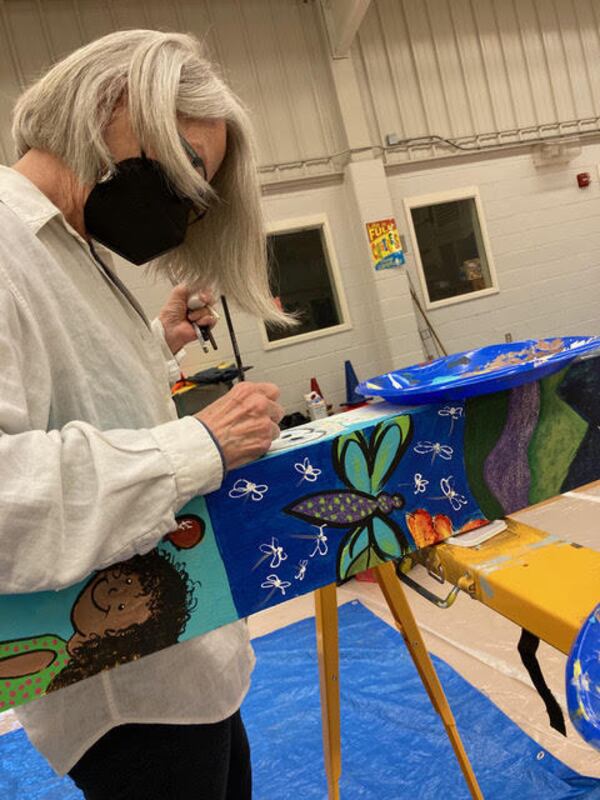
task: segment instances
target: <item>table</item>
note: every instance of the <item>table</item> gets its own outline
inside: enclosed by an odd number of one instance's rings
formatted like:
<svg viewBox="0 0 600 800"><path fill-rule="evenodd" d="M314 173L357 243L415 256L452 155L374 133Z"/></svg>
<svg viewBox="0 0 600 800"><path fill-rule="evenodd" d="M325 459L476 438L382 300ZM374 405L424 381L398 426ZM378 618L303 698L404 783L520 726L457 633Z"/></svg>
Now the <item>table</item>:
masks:
<svg viewBox="0 0 600 800"><path fill-rule="evenodd" d="M565 540L509 517L506 530L473 550L444 543L411 554L410 558L421 563L456 587L568 655L582 624L598 601L600 594L600 553ZM341 745L339 719L339 687L336 588L334 584L316 591L316 619L320 677L325 760L330 800L339 798L338 782L341 775ZM482 796L457 731L453 716L438 679L393 564L388 563L375 569L377 580L436 711L441 717L472 796L476 798ZM430 592L421 589L426 597Z"/></svg>

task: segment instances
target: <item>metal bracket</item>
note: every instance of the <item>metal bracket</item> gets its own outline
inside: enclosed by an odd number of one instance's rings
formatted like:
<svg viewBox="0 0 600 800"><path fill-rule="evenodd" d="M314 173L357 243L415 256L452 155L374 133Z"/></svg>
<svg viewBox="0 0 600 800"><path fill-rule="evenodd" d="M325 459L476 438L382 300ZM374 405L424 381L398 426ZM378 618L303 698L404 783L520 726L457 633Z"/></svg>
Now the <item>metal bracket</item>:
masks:
<svg viewBox="0 0 600 800"><path fill-rule="evenodd" d="M427 571L428 575L442 585L446 582L445 573L444 569L443 564L439 563L436 565L431 567L427 567Z"/></svg>
<svg viewBox="0 0 600 800"><path fill-rule="evenodd" d="M446 598L440 598L432 592L421 585L404 573L397 567L396 572L400 581L414 590L419 594L437 607L443 609L447 609L453 605L460 590L459 586L454 586ZM435 574L430 572L431 576L440 582L440 576ZM443 583L443 578L441 581Z"/></svg>

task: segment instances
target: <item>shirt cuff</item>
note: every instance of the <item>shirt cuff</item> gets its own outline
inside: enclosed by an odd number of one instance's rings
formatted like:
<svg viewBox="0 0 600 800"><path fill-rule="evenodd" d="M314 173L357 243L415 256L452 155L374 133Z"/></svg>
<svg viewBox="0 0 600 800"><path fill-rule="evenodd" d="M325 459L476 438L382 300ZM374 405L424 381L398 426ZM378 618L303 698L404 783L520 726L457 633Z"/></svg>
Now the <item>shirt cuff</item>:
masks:
<svg viewBox="0 0 600 800"><path fill-rule="evenodd" d="M152 331L159 343L164 357L167 362L170 384L172 385L180 379L181 371L179 366L186 353L185 348L182 348L173 355L166 341L164 329L162 322L157 317L151 321L151 327Z"/></svg>
<svg viewBox="0 0 600 800"><path fill-rule="evenodd" d="M155 427L150 430L161 450L171 465L177 492L177 505L179 509L194 496L207 494L220 488L224 477L224 463L222 453L211 433L196 417L187 416Z"/></svg>

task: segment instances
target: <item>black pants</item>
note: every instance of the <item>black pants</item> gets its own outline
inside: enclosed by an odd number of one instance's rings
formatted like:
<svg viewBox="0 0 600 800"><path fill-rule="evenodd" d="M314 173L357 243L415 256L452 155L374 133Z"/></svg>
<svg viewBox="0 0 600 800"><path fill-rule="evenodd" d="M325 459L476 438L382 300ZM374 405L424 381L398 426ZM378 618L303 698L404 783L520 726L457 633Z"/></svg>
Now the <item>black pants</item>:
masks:
<svg viewBox="0 0 600 800"><path fill-rule="evenodd" d="M242 720L239 712L221 723L205 725L128 724L112 729L91 747L69 773L87 800L251 800L251 771L249 746Z"/></svg>

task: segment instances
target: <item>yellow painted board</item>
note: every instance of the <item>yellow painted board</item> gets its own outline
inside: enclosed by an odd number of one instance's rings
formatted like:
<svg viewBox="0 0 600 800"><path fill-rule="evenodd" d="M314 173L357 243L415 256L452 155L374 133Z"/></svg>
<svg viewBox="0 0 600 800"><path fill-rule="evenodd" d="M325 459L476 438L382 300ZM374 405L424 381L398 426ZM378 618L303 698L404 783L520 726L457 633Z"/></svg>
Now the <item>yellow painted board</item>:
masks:
<svg viewBox="0 0 600 800"><path fill-rule="evenodd" d="M429 549L423 561L431 568L438 570L441 564L446 579L466 590L475 598L525 629L567 654L581 626L593 608L600 600L600 553L565 541L542 531L512 520L507 520L508 529L477 548L465 548L444 544Z"/></svg>

